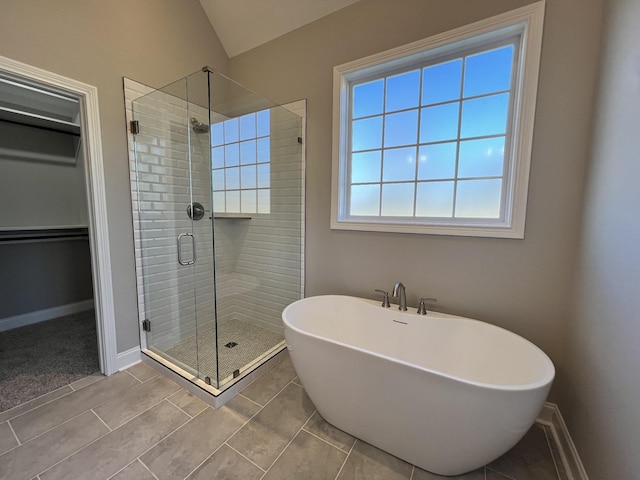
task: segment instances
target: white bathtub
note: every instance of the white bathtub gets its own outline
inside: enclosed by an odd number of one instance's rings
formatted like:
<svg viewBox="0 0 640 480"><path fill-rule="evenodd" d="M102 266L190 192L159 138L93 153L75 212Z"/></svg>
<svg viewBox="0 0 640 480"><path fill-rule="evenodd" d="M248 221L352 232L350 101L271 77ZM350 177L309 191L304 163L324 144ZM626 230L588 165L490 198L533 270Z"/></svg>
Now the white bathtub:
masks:
<svg viewBox="0 0 640 480"><path fill-rule="evenodd" d="M496 459L517 443L533 424L543 405L555 374L554 366L546 354L530 342L511 332L476 320L432 312L426 316L418 315L410 308L409 312L400 312L395 305L383 309L378 302L348 296L318 296L300 300L288 306L283 313L287 345L298 376L322 417L335 426L410 463L437 474L456 475L471 471Z"/></svg>

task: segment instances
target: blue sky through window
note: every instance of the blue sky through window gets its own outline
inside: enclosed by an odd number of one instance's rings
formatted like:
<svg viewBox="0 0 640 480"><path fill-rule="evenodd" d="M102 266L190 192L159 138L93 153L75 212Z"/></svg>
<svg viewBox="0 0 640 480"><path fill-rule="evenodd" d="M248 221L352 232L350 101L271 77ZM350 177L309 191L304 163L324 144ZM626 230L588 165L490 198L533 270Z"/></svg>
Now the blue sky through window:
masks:
<svg viewBox="0 0 640 480"><path fill-rule="evenodd" d="M498 218L501 211L505 150L512 85L514 44L498 47L353 85L351 92L351 112L350 215L435 217Z"/></svg>
<svg viewBox="0 0 640 480"><path fill-rule="evenodd" d="M211 125L212 178L214 211L232 213L270 213L270 159L271 155L270 134L271 115L269 109L226 120Z"/></svg>

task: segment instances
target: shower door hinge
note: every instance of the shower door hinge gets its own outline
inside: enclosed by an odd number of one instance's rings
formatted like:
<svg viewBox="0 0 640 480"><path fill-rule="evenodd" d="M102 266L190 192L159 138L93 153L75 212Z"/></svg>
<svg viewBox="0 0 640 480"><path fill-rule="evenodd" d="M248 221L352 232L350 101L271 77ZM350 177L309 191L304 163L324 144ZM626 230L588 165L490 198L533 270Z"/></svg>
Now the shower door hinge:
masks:
<svg viewBox="0 0 640 480"><path fill-rule="evenodd" d="M142 324L143 331L145 331L149 332L150 330L150 321L147 319L143 321Z"/></svg>
<svg viewBox="0 0 640 480"><path fill-rule="evenodd" d="M133 134L137 134L140 132L139 121L137 120L132 120L134 121L130 121L130 132Z"/></svg>

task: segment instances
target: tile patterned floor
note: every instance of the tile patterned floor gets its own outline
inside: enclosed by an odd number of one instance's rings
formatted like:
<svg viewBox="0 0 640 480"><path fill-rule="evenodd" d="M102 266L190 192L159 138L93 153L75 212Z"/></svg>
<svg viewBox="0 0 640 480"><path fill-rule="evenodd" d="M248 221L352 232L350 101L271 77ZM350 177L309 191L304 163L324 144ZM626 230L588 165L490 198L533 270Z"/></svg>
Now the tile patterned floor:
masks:
<svg viewBox="0 0 640 480"><path fill-rule="evenodd" d="M428 473L358 440L326 423L320 416L298 382L289 357L284 360L220 409L215 410L142 363L107 378L97 375L91 376L0 414L0 479L17 480L97 479L128 480L260 480L288 479L303 480L436 480L442 477ZM537 423L519 444L498 460L474 472L453 478L468 480L562 480L566 478L550 433Z"/></svg>

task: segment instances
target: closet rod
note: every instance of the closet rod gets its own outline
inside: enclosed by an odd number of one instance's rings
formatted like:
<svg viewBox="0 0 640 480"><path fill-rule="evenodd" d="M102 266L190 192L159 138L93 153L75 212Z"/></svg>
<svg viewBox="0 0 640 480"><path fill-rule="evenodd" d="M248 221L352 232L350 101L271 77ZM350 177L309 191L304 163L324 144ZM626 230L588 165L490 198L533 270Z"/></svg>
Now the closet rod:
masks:
<svg viewBox="0 0 640 480"><path fill-rule="evenodd" d="M80 240L89 238L87 229L78 229L24 230L5 231L0 233L0 243L26 243L50 241Z"/></svg>

